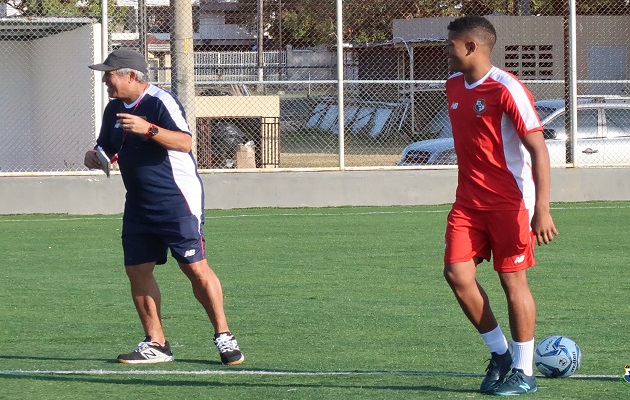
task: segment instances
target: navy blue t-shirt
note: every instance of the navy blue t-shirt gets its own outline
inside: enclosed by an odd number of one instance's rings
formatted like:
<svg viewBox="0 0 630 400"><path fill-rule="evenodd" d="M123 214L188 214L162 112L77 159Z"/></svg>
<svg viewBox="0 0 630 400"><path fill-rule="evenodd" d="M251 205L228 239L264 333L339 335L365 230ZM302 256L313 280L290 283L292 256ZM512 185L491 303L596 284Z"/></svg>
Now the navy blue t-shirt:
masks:
<svg viewBox="0 0 630 400"><path fill-rule="evenodd" d="M195 214L201 222L203 218L203 186L192 152L187 153L165 149L153 140L137 134L124 132L117 120L116 113L127 113L139 116L161 128L190 133L183 106L171 93L150 84L141 97L132 104L125 104L121 99L113 99L106 106L103 116L103 123L97 142L108 154L118 154L118 162L122 178L127 192L125 205L124 218L130 221L148 222L171 221Z"/></svg>

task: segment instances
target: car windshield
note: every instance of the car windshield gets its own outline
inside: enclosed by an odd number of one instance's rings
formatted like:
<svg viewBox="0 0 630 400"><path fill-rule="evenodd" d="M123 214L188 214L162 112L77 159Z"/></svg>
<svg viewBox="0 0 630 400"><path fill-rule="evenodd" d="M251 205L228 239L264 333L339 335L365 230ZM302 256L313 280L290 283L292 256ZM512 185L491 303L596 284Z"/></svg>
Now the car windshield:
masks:
<svg viewBox="0 0 630 400"><path fill-rule="evenodd" d="M546 117L558 109L553 107L540 106L536 105L535 108L538 114L541 121L545 119Z"/></svg>
<svg viewBox="0 0 630 400"><path fill-rule="evenodd" d="M436 133L439 138L452 138L452 130L450 121L447 109L442 109L436 114L425 128L426 132Z"/></svg>

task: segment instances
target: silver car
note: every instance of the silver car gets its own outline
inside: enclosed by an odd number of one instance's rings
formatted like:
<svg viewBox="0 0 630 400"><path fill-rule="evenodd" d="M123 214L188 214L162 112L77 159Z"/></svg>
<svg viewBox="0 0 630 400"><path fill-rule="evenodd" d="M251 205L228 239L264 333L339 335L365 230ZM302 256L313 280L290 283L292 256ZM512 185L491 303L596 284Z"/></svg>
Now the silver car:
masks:
<svg viewBox="0 0 630 400"><path fill-rule="evenodd" d="M577 115L578 119L577 146L575 153L575 161L580 165L609 165L630 164L630 99L618 97L578 98ZM425 131L437 133L438 138L416 142L409 145L402 151L401 160L396 163L402 166L427 165L453 165L458 163L454 148L451 126L447 110L439 111L427 127ZM563 100L540 100L535 105L544 129L543 133L549 152L552 165L566 165L566 147L567 135L565 131L565 109Z"/></svg>

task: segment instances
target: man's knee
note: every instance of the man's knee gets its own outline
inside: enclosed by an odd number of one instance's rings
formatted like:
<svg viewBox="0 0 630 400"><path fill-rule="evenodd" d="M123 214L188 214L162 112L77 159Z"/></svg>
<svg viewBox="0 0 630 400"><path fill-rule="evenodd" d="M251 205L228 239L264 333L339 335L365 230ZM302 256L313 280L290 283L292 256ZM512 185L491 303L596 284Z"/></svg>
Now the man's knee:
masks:
<svg viewBox="0 0 630 400"><path fill-rule="evenodd" d="M448 284L452 287L472 285L476 285L476 265L479 263L474 259L467 262L447 264L444 265L443 275Z"/></svg>
<svg viewBox="0 0 630 400"><path fill-rule="evenodd" d="M452 286L457 282L458 278L458 274L451 268L449 268L449 264L445 265L443 271L443 275L445 279L450 286Z"/></svg>
<svg viewBox="0 0 630 400"><path fill-rule="evenodd" d="M508 299L512 296L519 297L530 293L529 285L525 269L517 272L503 273L499 274L500 280L502 287L508 298Z"/></svg>
<svg viewBox="0 0 630 400"><path fill-rule="evenodd" d="M126 266L125 271L130 281L142 280L152 276L155 265L154 263L147 263L143 264L130 266Z"/></svg>

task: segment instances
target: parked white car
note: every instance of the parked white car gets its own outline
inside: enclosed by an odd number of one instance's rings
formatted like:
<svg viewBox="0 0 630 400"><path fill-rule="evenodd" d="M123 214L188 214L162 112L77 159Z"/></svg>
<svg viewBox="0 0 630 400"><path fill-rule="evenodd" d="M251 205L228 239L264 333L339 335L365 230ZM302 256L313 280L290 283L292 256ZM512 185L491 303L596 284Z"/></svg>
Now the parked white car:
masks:
<svg viewBox="0 0 630 400"><path fill-rule="evenodd" d="M579 98L577 109L577 147L574 153L576 161L579 165L609 165L630 164L630 99L618 97ZM411 143L402 151L401 160L396 163L402 166L425 165L453 165L458 163L454 148L451 126L447 110L439 111L427 126L426 131L436 133L438 138ZM544 128L543 132L550 155L551 165L566 165L566 147L567 135L565 131L565 109L563 100L542 100L536 102L535 106Z"/></svg>

